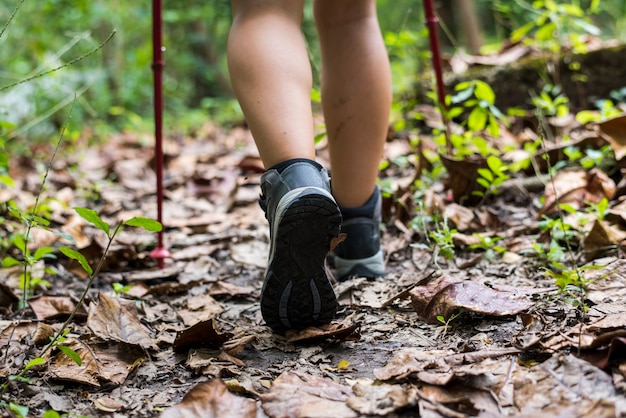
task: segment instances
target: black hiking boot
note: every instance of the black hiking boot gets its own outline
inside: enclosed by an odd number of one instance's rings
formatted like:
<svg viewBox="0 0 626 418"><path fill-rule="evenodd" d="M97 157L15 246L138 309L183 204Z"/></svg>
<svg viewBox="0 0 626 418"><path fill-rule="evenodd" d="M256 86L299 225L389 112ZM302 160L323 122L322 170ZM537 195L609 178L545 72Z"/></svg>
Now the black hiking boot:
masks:
<svg viewBox="0 0 626 418"><path fill-rule="evenodd" d="M261 178L262 195L260 201L270 225L270 252L261 297L261 311L266 324L275 331L304 328L328 323L334 318L337 308L336 296L325 270L325 258L330 248L332 238L340 234L341 214L338 206L331 194L328 173L314 161L297 161L281 171L270 169Z"/></svg>

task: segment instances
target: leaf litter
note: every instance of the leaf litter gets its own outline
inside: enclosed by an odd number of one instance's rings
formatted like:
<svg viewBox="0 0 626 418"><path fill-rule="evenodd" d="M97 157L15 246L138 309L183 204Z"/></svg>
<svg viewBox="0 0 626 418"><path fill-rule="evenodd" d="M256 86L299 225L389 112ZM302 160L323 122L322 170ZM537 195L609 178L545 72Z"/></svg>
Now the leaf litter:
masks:
<svg viewBox="0 0 626 418"><path fill-rule="evenodd" d="M155 235L135 229L123 230L107 257L108 261L62 343L81 357L80 365L56 347L46 355L47 362L28 371L29 382L11 382L9 391L35 414L51 408L64 413L94 416L109 412L118 416L356 417L361 416L487 417L506 416L619 416L626 413L626 265L620 257L626 229L623 188L600 170L565 170L537 185L518 179L503 185L502 192L474 208L458 200L468 190L466 164L485 166L480 162L446 159L451 175L447 187L437 182L424 192L424 210L418 211L406 188L415 175L412 167L391 166L381 174L397 186L385 201L386 221L383 236L389 271L385 278L370 281L357 277L335 285L341 308L336 320L325 326L276 336L263 324L258 304L269 239L266 222L256 201L262 168L248 131L207 126L199 138L167 138L166 200L164 207L165 239L172 256L161 271L149 254ZM73 237L78 250L92 263L103 254L105 237L67 208L74 206L94 208L109 224L136 216L156 217L152 147L135 134L113 136L105 147L90 148L83 156L71 154L56 163L43 197L59 197L64 203L49 205L54 225ZM21 269L13 267L0 268L0 376L16 375L46 344L76 303L86 281L80 266L61 257L44 262L58 274L43 273L50 286L40 285L23 317L17 309ZM583 320L536 258L528 255L535 245L549 239L537 224L561 210L565 204L578 209L569 221L581 234L578 273L586 286L585 303L590 307ZM456 251L449 259L426 245L429 231L409 222L420 213L431 216L445 212ZM619 160L625 155L624 117L586 128L586 135L609 143ZM2 198L31 203L38 177L23 165L14 190L3 190ZM390 155L405 156L412 152L406 137L388 142ZM61 236L40 234L30 246L65 244ZM611 202L601 215L585 209L597 207L605 199ZM495 245L480 247L487 236L504 251L488 254ZM7 223L0 226L17 232L19 226Z"/></svg>

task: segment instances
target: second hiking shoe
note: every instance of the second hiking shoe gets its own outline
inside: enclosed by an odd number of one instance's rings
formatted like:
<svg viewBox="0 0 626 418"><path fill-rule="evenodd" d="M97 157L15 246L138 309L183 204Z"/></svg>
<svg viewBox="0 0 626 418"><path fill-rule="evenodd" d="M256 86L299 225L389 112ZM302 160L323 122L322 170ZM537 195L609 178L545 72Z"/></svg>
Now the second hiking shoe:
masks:
<svg viewBox="0 0 626 418"><path fill-rule="evenodd" d="M261 311L266 324L277 332L289 329L298 329L328 323L334 318L337 308L337 302L334 290L325 272L325 258L330 248L332 238L339 235L341 224L341 212L330 191L330 183L327 171L313 161L294 162L281 171L270 169L261 178L262 197L260 201L270 225L270 253L261 295Z"/></svg>

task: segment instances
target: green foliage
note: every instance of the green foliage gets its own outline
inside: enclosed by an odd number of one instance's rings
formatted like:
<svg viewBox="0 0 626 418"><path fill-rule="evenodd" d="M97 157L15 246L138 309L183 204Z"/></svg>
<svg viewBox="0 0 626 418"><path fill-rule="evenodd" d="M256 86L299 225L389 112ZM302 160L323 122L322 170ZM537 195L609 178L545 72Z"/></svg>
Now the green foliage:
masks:
<svg viewBox="0 0 626 418"><path fill-rule="evenodd" d="M456 106L450 107L447 114L448 118L452 119L460 115L465 111L470 111L465 124L468 130L475 132L486 130L494 137L499 136L499 121L506 123L507 121L505 116L495 105L495 94L492 88L486 82L479 80L473 80L459 83L454 88L457 93L453 96L447 98L448 106L453 105L462 104L464 107Z"/></svg>
<svg viewBox="0 0 626 418"><path fill-rule="evenodd" d="M586 296L586 289L591 282L583 277L583 268L568 268L562 265L560 265L558 269L553 270L547 269L545 274L554 279L554 283L558 286L559 292L565 296L565 302L577 309L581 309L583 314L587 312L589 308L585 302Z"/></svg>
<svg viewBox="0 0 626 418"><path fill-rule="evenodd" d="M531 96L531 104L537 109L541 111L542 115L547 116L563 117L569 114L569 100L562 92L561 88L557 86L549 84L546 84L538 96Z"/></svg>
<svg viewBox="0 0 626 418"><path fill-rule="evenodd" d="M43 262L47 259L55 259L54 249L50 247L39 247L33 252L29 244L31 237L30 231L34 228L41 227L48 230L49 221L39 216L28 214L24 214L18 210L13 202L9 202L8 210L15 217L25 223L26 227L24 234L14 234L7 239L6 246L15 248L20 254L20 259L10 256L5 256L2 262L2 267L22 266L22 272L20 275L20 287L23 292L22 304L23 306L33 293L35 289L41 286L45 287L49 287L50 283L42 278L44 274L55 274L56 272L50 268L44 267ZM35 266L41 267L36 269Z"/></svg>
<svg viewBox="0 0 626 418"><path fill-rule="evenodd" d="M411 244L412 247L427 249L433 252L433 261L439 268L438 259L440 255L446 260L452 260L455 255L455 246L453 240L453 236L457 233L456 229L450 228L447 218L432 217L419 214L413 218L410 224L411 228L415 230L419 230L423 232L426 243L421 243ZM423 206L420 201L420 212L423 212Z"/></svg>
<svg viewBox="0 0 626 418"><path fill-rule="evenodd" d="M581 124L585 124L591 122L601 122L612 118L621 115L622 113L620 109L616 108L612 100L608 99L603 99L595 101L595 105L599 111L588 110L584 110L580 111L576 114L576 121Z"/></svg>
<svg viewBox="0 0 626 418"><path fill-rule="evenodd" d="M609 144L603 146L599 149L589 148L582 150L576 147L566 147L563 151L570 165L576 165L588 170L589 170L595 167L599 167L605 169L609 168L615 165L615 160L613 150Z"/></svg>
<svg viewBox="0 0 626 418"><path fill-rule="evenodd" d="M121 294L126 293L131 290L134 286L130 285L124 285L121 283L116 282L112 284L112 286L113 290L116 295L120 295Z"/></svg>
<svg viewBox="0 0 626 418"><path fill-rule="evenodd" d="M495 259L497 254L505 253L506 249L496 244L498 241L502 240L502 237L494 236L490 236L476 233L472 235L479 239L479 243L470 245L468 249L474 250L479 249L484 251L485 258L490 261Z"/></svg>
<svg viewBox="0 0 626 418"><path fill-rule="evenodd" d="M503 162L500 157L494 155L490 155L486 158L487 168L479 168L477 172L479 176L476 181L480 185L485 188L485 191L480 190L472 192L476 195L483 196L490 194L498 194L498 187L502 185L502 183L510 178L509 173L510 170L508 165Z"/></svg>
<svg viewBox="0 0 626 418"><path fill-rule="evenodd" d="M571 46L575 52L585 52L584 34L597 36L601 33L598 27L591 22L590 16L599 12L600 0L592 0L586 9L582 8L578 2L560 2L553 0L534 0L528 10L534 15L532 20L513 31L511 38L513 42L522 41L552 52L558 52L565 46Z"/></svg>

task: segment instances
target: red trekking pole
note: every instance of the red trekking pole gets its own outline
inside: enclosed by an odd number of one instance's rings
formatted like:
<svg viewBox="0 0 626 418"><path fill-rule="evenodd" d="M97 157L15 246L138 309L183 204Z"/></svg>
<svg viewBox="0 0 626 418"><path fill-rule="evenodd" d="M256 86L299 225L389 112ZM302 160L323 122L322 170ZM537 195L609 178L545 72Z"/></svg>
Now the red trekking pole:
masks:
<svg viewBox="0 0 626 418"><path fill-rule="evenodd" d="M436 80L437 95L439 103L441 107L443 121L446 127L446 144L448 149L448 153L452 155L452 146L450 140L449 127L449 123L446 112L447 108L445 101L445 97L441 59L438 37L438 19L434 12L433 0L423 0L425 16L425 21L429 34L430 47L432 55L432 62Z"/></svg>
<svg viewBox="0 0 626 418"><path fill-rule="evenodd" d="M161 0L153 0L152 4L153 10L153 57L152 68L154 76L154 107L155 129L155 159L157 203L157 219L162 225L163 191L163 163L164 159L162 145L162 114L163 108L162 85L162 75L164 63L163 57L162 38L162 4ZM157 259L159 268L163 269L165 258L171 257L171 253L164 247L163 238L163 230L158 232L157 241L157 247L150 253L151 257Z"/></svg>

